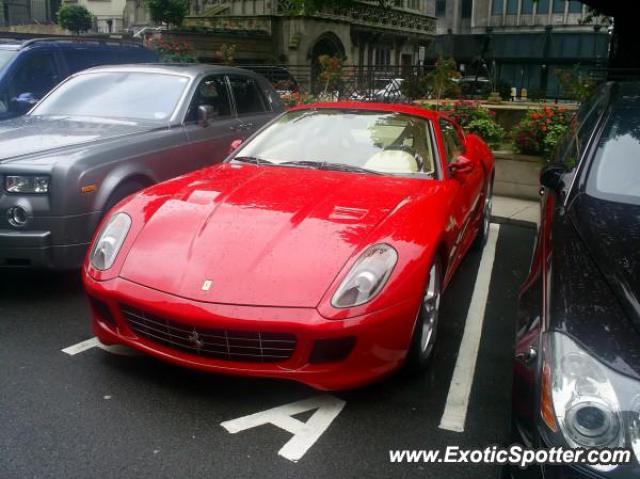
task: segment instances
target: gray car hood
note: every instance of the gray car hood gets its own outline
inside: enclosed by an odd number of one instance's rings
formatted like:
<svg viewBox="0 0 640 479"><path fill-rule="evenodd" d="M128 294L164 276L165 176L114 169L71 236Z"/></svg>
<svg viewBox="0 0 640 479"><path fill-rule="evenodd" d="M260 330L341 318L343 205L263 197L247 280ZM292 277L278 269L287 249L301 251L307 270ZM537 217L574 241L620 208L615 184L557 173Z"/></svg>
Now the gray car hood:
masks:
<svg viewBox="0 0 640 479"><path fill-rule="evenodd" d="M27 159L33 159L40 153L61 150L74 146L106 141L137 134L159 128L157 124L144 124L126 121L117 121L106 119L74 119L67 117L24 116L13 120L5 121L0 123L0 164Z"/></svg>

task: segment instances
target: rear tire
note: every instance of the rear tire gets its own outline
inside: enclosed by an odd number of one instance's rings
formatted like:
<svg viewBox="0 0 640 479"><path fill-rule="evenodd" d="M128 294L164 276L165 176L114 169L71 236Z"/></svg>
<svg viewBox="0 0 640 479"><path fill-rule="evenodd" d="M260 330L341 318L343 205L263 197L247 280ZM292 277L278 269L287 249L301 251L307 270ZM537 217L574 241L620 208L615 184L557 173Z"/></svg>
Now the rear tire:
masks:
<svg viewBox="0 0 640 479"><path fill-rule="evenodd" d="M486 192L484 200L482 223L474 242L474 248L478 250L482 250L486 244L488 239L490 228L492 212L493 196L493 178L487 183Z"/></svg>
<svg viewBox="0 0 640 479"><path fill-rule="evenodd" d="M434 352L437 337L443 273L442 268L442 261L437 255L430 269L428 283L422 298L422 302L415 326L410 348L407 359L407 368L412 371L422 371L427 367Z"/></svg>

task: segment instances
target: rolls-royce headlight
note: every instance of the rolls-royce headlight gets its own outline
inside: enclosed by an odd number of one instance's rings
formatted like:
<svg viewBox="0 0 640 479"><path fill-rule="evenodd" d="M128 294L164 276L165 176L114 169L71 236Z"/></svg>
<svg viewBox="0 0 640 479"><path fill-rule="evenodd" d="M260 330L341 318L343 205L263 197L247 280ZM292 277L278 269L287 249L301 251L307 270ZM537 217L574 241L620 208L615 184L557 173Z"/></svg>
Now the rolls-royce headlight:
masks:
<svg viewBox="0 0 640 479"><path fill-rule="evenodd" d="M126 213L116 213L108 222L96 241L91 253L91 263L97 270L108 270L113 264L125 240L131 225L131 219Z"/></svg>
<svg viewBox="0 0 640 479"><path fill-rule="evenodd" d="M9 193L45 194L49 192L50 177L45 175L10 175L5 177L5 190Z"/></svg>
<svg viewBox="0 0 640 479"><path fill-rule="evenodd" d="M372 299L382 290L393 270L398 258L396 250L388 244L377 244L364 251L342 283L334 295L332 301L332 305L337 308L343 308L357 306L366 303Z"/></svg>
<svg viewBox="0 0 640 479"><path fill-rule="evenodd" d="M640 461L640 382L614 371L598 361L568 336L558 333L548 333L545 363L550 377L543 389L550 386L551 391L543 391L543 416L550 429L551 437L559 437L553 433L558 428L564 442L573 448L626 448L633 449L637 460ZM595 470L608 470L615 469L615 465L591 466ZM549 405L544 404L546 398L551 398L554 417L549 418Z"/></svg>

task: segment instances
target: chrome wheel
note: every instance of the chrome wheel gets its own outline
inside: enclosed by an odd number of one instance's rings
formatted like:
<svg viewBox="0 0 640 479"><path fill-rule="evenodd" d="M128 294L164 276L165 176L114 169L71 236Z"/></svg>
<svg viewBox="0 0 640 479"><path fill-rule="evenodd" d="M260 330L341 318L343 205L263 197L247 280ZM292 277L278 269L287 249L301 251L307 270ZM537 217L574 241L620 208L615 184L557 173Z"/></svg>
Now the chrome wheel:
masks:
<svg viewBox="0 0 640 479"><path fill-rule="evenodd" d="M484 204L483 232L484 236L487 237L489 232L492 212L492 185L489 185L486 196Z"/></svg>
<svg viewBox="0 0 640 479"><path fill-rule="evenodd" d="M435 262L430 271L428 285L424 294L421 315L420 349L424 357L428 357L431 353L435 340L437 328L441 293L441 281L439 267L439 262Z"/></svg>

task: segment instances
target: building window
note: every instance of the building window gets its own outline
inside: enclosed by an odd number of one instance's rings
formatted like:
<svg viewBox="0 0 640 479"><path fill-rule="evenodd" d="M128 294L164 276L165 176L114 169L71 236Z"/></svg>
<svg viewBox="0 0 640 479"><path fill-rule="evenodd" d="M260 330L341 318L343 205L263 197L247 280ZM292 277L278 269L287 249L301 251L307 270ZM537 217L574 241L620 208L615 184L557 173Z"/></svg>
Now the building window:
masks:
<svg viewBox="0 0 640 479"><path fill-rule="evenodd" d="M439 17L444 17L446 14L446 0L436 0L436 16Z"/></svg>
<svg viewBox="0 0 640 479"><path fill-rule="evenodd" d="M389 66L391 62L391 51L389 48L379 47L375 49L375 66Z"/></svg>
<svg viewBox="0 0 640 479"><path fill-rule="evenodd" d="M493 0L492 7L492 14L495 15L502 15L504 11L504 0Z"/></svg>
<svg viewBox="0 0 640 479"><path fill-rule="evenodd" d="M514 15L518 13L518 5L519 1L517 0L507 0L507 14Z"/></svg>
<svg viewBox="0 0 640 479"><path fill-rule="evenodd" d="M407 0L407 8L414 10L420 10L420 0Z"/></svg>
<svg viewBox="0 0 640 479"><path fill-rule="evenodd" d="M524 14L532 14L533 10L534 0L522 0L522 7L521 13Z"/></svg>
<svg viewBox="0 0 640 479"><path fill-rule="evenodd" d="M473 0L462 0L461 11L461 17L464 19L468 19L472 17Z"/></svg>
<svg viewBox="0 0 640 479"><path fill-rule="evenodd" d="M566 1L564 0L554 0L553 3L553 13L559 14L563 14L565 11L565 5Z"/></svg>
<svg viewBox="0 0 640 479"><path fill-rule="evenodd" d="M582 2L573 0L569 2L569 13L578 13L578 14L582 13L583 7L583 6Z"/></svg>
<svg viewBox="0 0 640 479"><path fill-rule="evenodd" d="M550 3L549 5L549 0L538 0L537 5L537 13L540 14L547 14L549 13L549 9Z"/></svg>

